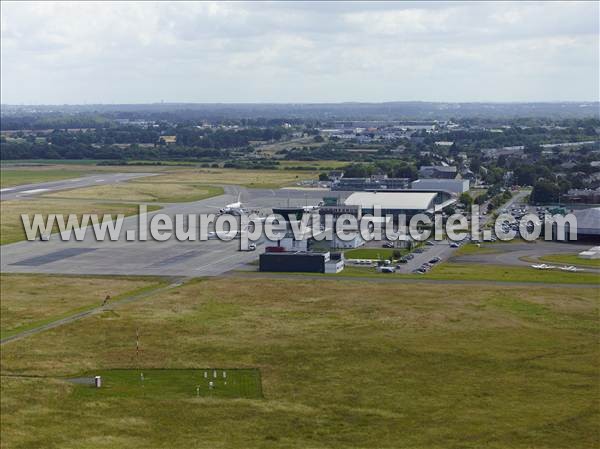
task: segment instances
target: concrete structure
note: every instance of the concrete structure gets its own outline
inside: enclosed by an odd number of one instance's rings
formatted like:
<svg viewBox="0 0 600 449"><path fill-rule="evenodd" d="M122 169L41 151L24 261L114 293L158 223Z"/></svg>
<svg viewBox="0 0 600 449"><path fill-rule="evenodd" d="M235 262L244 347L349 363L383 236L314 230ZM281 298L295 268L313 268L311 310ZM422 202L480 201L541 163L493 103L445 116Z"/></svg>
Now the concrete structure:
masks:
<svg viewBox="0 0 600 449"><path fill-rule="evenodd" d="M593 208L589 208L577 210L571 212L575 217L577 224L577 241L600 241L600 207L595 207ZM563 229L560 229L556 223L553 226L552 234L554 239L559 239L560 236L564 235L564 240L571 240L571 227L568 221L563 225Z"/></svg>
<svg viewBox="0 0 600 449"><path fill-rule="evenodd" d="M337 273L343 270L345 264L343 256L338 254L334 255L328 252L321 253L313 252L267 252L259 256L259 270L262 272L301 272L324 273Z"/></svg>
<svg viewBox="0 0 600 449"><path fill-rule="evenodd" d="M368 178L348 178L344 177L332 183L331 189L338 191L358 191L377 190L400 189L404 189L408 187L409 178L390 178L384 175L375 175Z"/></svg>
<svg viewBox="0 0 600 449"><path fill-rule="evenodd" d="M457 172L457 168L453 166L422 166L419 170L419 177L423 178L453 179L456 178Z"/></svg>
<svg viewBox="0 0 600 449"><path fill-rule="evenodd" d="M351 195L345 200L345 204L352 206L360 206L363 213L371 215L374 211L375 207L380 207L382 215L390 214L395 215L405 214L409 218L415 214L428 211L433 213L437 192L419 192L403 191L401 192L356 192Z"/></svg>
<svg viewBox="0 0 600 449"><path fill-rule="evenodd" d="M419 179L411 183L411 189L422 190L436 190L452 192L458 195L469 191L469 180L465 179L445 179L428 178L424 179Z"/></svg>

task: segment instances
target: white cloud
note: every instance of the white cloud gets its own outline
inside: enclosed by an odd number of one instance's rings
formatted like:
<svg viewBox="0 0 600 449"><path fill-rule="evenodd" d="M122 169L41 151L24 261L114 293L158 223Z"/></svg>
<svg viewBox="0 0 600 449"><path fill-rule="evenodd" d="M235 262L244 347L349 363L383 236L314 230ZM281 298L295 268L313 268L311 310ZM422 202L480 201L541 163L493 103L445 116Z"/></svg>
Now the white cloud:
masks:
<svg viewBox="0 0 600 449"><path fill-rule="evenodd" d="M498 2L363 2L276 2L272 3L142 2L2 2L2 103L150 102L159 100L196 102L229 101L344 101L433 100L448 101L581 100L598 99L599 33L598 2Z"/></svg>

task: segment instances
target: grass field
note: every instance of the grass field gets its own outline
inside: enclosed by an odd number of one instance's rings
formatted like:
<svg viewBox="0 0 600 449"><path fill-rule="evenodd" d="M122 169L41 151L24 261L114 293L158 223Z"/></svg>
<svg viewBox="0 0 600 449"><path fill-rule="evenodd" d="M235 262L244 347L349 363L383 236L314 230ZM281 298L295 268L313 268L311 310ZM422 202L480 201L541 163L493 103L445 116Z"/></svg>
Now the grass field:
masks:
<svg viewBox="0 0 600 449"><path fill-rule="evenodd" d="M31 217L37 213L43 214L45 220L49 213L61 214L66 215L73 213L79 216L85 213L104 215L102 214L114 214L112 215L123 214L127 216L139 213L137 205L131 204L118 204L102 203L84 200L70 200L43 198L38 198L33 199L1 201L0 206L0 244L5 244L25 240L26 236L22 225L21 214L27 214ZM149 206L148 211L156 210L160 207L154 206Z"/></svg>
<svg viewBox="0 0 600 449"><path fill-rule="evenodd" d="M554 270L538 270L528 267L461 263L445 262L434 267L431 271L422 275L409 273L402 270L394 274L384 273L378 273L374 268L352 267L346 267L341 273L324 275L322 276L353 277L364 277L410 279L454 280L504 282L528 282L578 284L600 284L600 277L594 273L573 273Z"/></svg>
<svg viewBox="0 0 600 449"><path fill-rule="evenodd" d="M191 282L143 301L126 304L111 313L95 316L1 347L2 448L40 447L49 448L348 448L526 448L587 449L598 445L599 300L596 289L524 288L491 286L421 285L409 292L404 284L289 280L259 280L227 278ZM125 389L120 396L91 391L51 377L124 369L201 369L207 367L260 368L264 399L237 399L213 397L189 397L175 392L158 397ZM140 356L135 353L136 329L140 330ZM50 378L13 377L9 375L38 375Z"/></svg>
<svg viewBox="0 0 600 449"><path fill-rule="evenodd" d="M350 250L344 252L345 257L349 259L391 259L394 251L401 251L403 255L409 251L405 250L386 248L359 248Z"/></svg>
<svg viewBox="0 0 600 449"><path fill-rule="evenodd" d="M194 170L184 169L154 177L152 183L185 183L208 184L231 184L240 185L252 188L278 188L283 186L292 185L297 182L302 180L313 179L317 178L318 172L285 170L250 170L228 169L209 169L208 168Z"/></svg>
<svg viewBox="0 0 600 449"><path fill-rule="evenodd" d="M38 183L60 180L77 178L90 173L82 170L62 169L3 169L0 172L0 187L4 188L18 185Z"/></svg>
<svg viewBox="0 0 600 449"><path fill-rule="evenodd" d="M108 278L91 276L85 277L8 274L0 274L0 336L3 338L46 323L59 319L77 312L100 306L108 294L111 298L108 302L118 300L121 296L138 293L146 289L155 287L163 283L159 279L134 277L118 277Z"/></svg>
<svg viewBox="0 0 600 449"><path fill-rule="evenodd" d="M262 395L260 372L255 369L206 368L206 369L129 369L95 370L82 375L88 377L101 376L103 388L97 389L84 384L76 388L75 394L86 400L95 400L101 398L126 397L138 397L151 398L157 400L188 399L196 397L217 398L238 398L261 399Z"/></svg>
<svg viewBox="0 0 600 449"><path fill-rule="evenodd" d="M539 257L538 259L544 262L557 263L569 265L573 265L587 267L600 268L600 259L587 259L579 258L577 254L556 254L552 255L547 255Z"/></svg>
<svg viewBox="0 0 600 449"><path fill-rule="evenodd" d="M130 182L107 185L82 188L67 191L63 191L45 195L43 197L50 198L94 199L101 198L104 200L111 201L154 202L163 202L167 203L196 201L223 194L223 188L195 184L157 183L146 181Z"/></svg>

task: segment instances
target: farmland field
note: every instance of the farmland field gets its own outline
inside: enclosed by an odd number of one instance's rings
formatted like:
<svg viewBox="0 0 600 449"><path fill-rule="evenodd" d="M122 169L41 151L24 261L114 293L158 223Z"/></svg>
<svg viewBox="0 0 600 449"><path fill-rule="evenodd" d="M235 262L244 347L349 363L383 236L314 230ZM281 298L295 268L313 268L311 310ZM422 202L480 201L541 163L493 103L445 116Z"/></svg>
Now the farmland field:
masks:
<svg viewBox="0 0 600 449"><path fill-rule="evenodd" d="M406 284L361 282L243 279L232 277L193 281L150 298L2 346L1 358L2 443L5 448L25 447L230 448L369 448L373 447L448 448L591 448L597 444L599 419L597 397L599 300L595 288L534 288L421 284L411 291ZM260 369L264 398L188 397L190 384L173 376L170 387L158 395L129 390L133 378L123 380L120 395L86 390L61 378L85 373L111 375L115 370L188 369L202 370L209 366ZM139 330L140 352L136 354L136 330Z"/></svg>

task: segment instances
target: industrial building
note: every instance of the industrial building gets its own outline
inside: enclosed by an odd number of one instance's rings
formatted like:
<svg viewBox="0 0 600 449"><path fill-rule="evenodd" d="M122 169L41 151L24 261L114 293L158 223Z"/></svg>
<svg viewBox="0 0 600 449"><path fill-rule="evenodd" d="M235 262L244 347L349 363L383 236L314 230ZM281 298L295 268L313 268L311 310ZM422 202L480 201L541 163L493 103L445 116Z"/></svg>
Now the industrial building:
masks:
<svg viewBox="0 0 600 449"><path fill-rule="evenodd" d="M592 207L594 208L589 208L577 210L570 212L575 216L577 223L577 241L585 241L596 242L600 241L600 207ZM570 224L566 221L562 230L558 229L558 225L554 223L552 233L553 239L558 239L560 235L564 235L566 240L570 240Z"/></svg>
<svg viewBox="0 0 600 449"><path fill-rule="evenodd" d="M458 195L469 191L469 180L465 179L448 179L426 178L416 180L411 183L411 189L420 190L435 190L452 192Z"/></svg>
<svg viewBox="0 0 600 449"><path fill-rule="evenodd" d="M383 216L388 214L397 216L402 214L406 215L407 219L418 213L428 212L433 213L436 202L437 192L431 192L399 191L401 192L356 192L352 194L345 200L344 204L350 206L360 206L363 214L373 214L376 207L379 207Z"/></svg>
<svg viewBox="0 0 600 449"><path fill-rule="evenodd" d="M259 270L262 272L298 272L321 273L337 273L343 270L344 266L344 260L343 253L339 254L334 254L327 252L293 252L267 251L259 256Z"/></svg>
<svg viewBox="0 0 600 449"><path fill-rule="evenodd" d="M342 191L360 191L379 190L402 189L408 188L409 178L390 178L385 175L374 175L367 178L351 178L343 177L333 182L332 181L331 190Z"/></svg>

